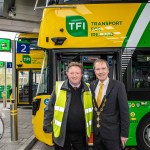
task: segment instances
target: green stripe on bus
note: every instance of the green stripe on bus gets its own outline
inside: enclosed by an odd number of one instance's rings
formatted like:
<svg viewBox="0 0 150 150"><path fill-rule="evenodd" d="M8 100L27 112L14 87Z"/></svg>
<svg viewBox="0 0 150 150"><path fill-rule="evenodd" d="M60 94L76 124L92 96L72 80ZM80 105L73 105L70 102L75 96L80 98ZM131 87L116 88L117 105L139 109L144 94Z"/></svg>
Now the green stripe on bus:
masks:
<svg viewBox="0 0 150 150"><path fill-rule="evenodd" d="M149 33L150 35L150 22L149 22L146 28L139 41L137 47L150 47L150 40L149 35L150 37Z"/></svg>

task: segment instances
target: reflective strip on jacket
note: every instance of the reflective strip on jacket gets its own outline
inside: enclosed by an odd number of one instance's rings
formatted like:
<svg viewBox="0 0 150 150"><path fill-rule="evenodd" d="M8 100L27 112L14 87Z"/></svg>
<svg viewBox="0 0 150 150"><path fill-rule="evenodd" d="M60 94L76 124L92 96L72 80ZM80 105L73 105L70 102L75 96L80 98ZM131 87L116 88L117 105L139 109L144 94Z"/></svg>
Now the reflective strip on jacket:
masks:
<svg viewBox="0 0 150 150"><path fill-rule="evenodd" d="M59 137L61 128L62 122L63 117L66 104L67 96L67 91L63 90L60 90L63 83L64 82L58 81L60 82L56 82L56 102L54 108L54 114L53 125L54 137ZM93 108L92 101L92 97L90 91L84 91L83 96L83 102L85 115L86 123L86 132L88 137L90 137L91 130L92 126ZM88 83L87 86L89 87Z"/></svg>

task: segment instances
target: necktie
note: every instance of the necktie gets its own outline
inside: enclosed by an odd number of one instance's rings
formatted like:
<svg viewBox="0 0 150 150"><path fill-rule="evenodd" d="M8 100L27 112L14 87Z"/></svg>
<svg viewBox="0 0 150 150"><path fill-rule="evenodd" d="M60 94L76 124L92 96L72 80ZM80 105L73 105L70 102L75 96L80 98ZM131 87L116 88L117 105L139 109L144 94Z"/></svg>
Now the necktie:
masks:
<svg viewBox="0 0 150 150"><path fill-rule="evenodd" d="M102 97L103 84L104 83L100 83L100 86L97 98L97 103L98 107L101 105Z"/></svg>
<svg viewBox="0 0 150 150"><path fill-rule="evenodd" d="M77 89L77 87L74 87L75 92Z"/></svg>

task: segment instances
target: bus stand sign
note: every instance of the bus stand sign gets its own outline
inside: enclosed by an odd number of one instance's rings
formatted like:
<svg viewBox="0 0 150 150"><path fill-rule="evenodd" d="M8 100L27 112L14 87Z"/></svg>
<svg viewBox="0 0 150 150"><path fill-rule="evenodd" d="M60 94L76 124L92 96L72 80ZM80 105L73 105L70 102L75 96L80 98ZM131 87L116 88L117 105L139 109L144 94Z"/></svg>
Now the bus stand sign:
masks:
<svg viewBox="0 0 150 150"><path fill-rule="evenodd" d="M12 62L7 62L7 68L12 68Z"/></svg>
<svg viewBox="0 0 150 150"><path fill-rule="evenodd" d="M28 54L30 53L30 43L29 42L25 42L17 41L17 53Z"/></svg>
<svg viewBox="0 0 150 150"><path fill-rule="evenodd" d="M10 39L6 39L0 38L0 51L6 51L10 52L11 50L11 40Z"/></svg>
<svg viewBox="0 0 150 150"><path fill-rule="evenodd" d="M4 61L0 61L0 68L4 68Z"/></svg>

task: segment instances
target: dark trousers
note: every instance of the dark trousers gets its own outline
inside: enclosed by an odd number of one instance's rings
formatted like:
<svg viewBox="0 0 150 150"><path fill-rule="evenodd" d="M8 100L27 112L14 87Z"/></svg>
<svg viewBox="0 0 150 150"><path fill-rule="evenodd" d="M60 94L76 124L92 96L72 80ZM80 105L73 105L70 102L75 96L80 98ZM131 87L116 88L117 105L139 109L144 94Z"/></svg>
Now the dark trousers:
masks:
<svg viewBox="0 0 150 150"><path fill-rule="evenodd" d="M113 140L103 139L101 136L99 132L98 135L94 135L94 150L122 150L121 146L121 142L118 138L118 140L115 140L111 139Z"/></svg>
<svg viewBox="0 0 150 150"><path fill-rule="evenodd" d="M63 147L59 146L56 144L55 145L55 150L88 150L88 146L86 140L86 136L85 134L77 133L79 134L75 133L67 133L64 146Z"/></svg>

